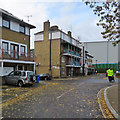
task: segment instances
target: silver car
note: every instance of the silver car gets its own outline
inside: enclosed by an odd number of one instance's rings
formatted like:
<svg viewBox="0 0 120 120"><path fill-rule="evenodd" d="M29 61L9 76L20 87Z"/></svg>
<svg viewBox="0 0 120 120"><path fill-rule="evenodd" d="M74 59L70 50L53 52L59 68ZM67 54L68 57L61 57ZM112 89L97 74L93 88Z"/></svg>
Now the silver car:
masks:
<svg viewBox="0 0 120 120"><path fill-rule="evenodd" d="M17 86L22 87L24 85L33 85L33 84L36 80L36 78L34 72L30 71L22 71L18 70L20 71L13 71L6 76L3 77L4 81L5 79L5 84L19 85Z"/></svg>

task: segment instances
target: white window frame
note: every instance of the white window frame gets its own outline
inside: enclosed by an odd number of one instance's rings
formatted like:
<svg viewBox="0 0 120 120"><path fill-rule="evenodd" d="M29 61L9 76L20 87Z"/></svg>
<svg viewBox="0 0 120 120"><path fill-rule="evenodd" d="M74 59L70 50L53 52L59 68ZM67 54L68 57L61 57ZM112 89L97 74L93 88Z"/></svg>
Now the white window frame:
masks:
<svg viewBox="0 0 120 120"><path fill-rule="evenodd" d="M1 39L1 44L4 42L7 42L8 44L8 50L10 55L10 45L13 44L20 46L19 47L19 56L21 56L21 46L25 46L25 55L27 58L27 46L28 45L19 43L6 40ZM2 46L3 45L1 45L1 46Z"/></svg>
<svg viewBox="0 0 120 120"><path fill-rule="evenodd" d="M21 25L19 27L19 32L25 34L25 26ZM24 31L21 30L21 28L24 28Z"/></svg>
<svg viewBox="0 0 120 120"><path fill-rule="evenodd" d="M63 55L61 58L61 62L65 62L65 57Z"/></svg>
<svg viewBox="0 0 120 120"><path fill-rule="evenodd" d="M10 21L6 19L2 19L2 25L3 27L10 28ZM7 25L3 23L8 22L8 24Z"/></svg>
<svg viewBox="0 0 120 120"><path fill-rule="evenodd" d="M65 67L61 67L61 74L65 74Z"/></svg>

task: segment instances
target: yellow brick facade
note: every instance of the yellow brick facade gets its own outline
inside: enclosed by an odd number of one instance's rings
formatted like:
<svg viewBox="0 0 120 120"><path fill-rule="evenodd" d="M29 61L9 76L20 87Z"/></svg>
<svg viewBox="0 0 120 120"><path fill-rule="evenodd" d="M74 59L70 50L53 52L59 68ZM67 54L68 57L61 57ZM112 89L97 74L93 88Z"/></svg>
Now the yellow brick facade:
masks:
<svg viewBox="0 0 120 120"><path fill-rule="evenodd" d="M47 38L45 39L41 42L35 42L35 60L36 64L39 63L39 66L36 66L36 74L38 75L42 73L49 73L50 63L50 40L47 40L49 39L46 36L43 38ZM59 39L57 40L52 40L51 43L51 62L52 76L55 77L59 77L60 73L60 68L59 70L60 66L60 41Z"/></svg>
<svg viewBox="0 0 120 120"><path fill-rule="evenodd" d="M49 22L45 22L44 24L43 41L35 41L35 60L36 64L40 64L37 66L36 67L36 74L38 75L42 73L50 73L50 45L49 34L50 24ZM56 39L58 40L51 40L51 67L52 77L59 77L60 75L60 39Z"/></svg>
<svg viewBox="0 0 120 120"><path fill-rule="evenodd" d="M2 30L2 39L14 42L25 44L27 45L27 53L31 52L30 51L30 37L24 34L13 31L3 27Z"/></svg>

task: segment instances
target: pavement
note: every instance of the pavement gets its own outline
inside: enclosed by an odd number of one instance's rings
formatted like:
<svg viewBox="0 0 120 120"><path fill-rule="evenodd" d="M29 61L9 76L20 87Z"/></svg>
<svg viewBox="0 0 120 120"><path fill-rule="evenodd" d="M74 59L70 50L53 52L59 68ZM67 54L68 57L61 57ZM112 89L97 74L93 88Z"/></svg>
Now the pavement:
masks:
<svg viewBox="0 0 120 120"><path fill-rule="evenodd" d="M113 116L110 118L119 118L120 112L118 109L119 107L120 109L118 102L118 94L119 84L111 83L108 87L101 89L100 93L98 93L98 99L100 107L104 117L107 118L109 113L109 116ZM11 99L13 99L24 94L24 95L34 90L37 90L38 87L44 87L49 85L49 83L45 81L40 81L38 85L38 83L36 83L31 87L32 86L28 87L21 87L23 88L12 86L6 85L2 85L2 100L1 102L2 104ZM77 79L80 77L76 77L77 78L59 78L58 79L56 78L52 80L68 80ZM104 112L109 111L106 113ZM106 102L105 103L105 104L102 103ZM88 76L84 77L85 78Z"/></svg>
<svg viewBox="0 0 120 120"><path fill-rule="evenodd" d="M106 88L104 92L104 95L106 103L110 111L116 119L117 117L118 119L118 85L113 85L113 86Z"/></svg>
<svg viewBox="0 0 120 120"><path fill-rule="evenodd" d="M120 86L120 84L118 82L118 78L115 78L116 83L117 81L116 85L115 83L109 83L111 84L107 87L100 90L98 94L98 99L100 107L104 117L107 118L108 118L108 116L112 117L113 118L119 119L120 117L120 111L119 109L120 107L118 103L119 103L118 100L119 102L119 98L118 94L119 96L120 87L117 86ZM103 78L106 79L108 78ZM104 103L105 101L105 105Z"/></svg>

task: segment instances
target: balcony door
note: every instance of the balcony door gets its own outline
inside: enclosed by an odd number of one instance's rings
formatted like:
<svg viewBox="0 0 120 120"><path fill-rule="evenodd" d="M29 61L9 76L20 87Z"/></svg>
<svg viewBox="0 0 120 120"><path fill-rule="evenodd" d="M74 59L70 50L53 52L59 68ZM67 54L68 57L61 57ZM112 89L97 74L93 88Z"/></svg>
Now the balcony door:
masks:
<svg viewBox="0 0 120 120"><path fill-rule="evenodd" d="M19 46L14 44L11 44L11 57L15 59L18 59L19 57Z"/></svg>

